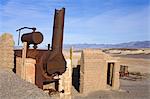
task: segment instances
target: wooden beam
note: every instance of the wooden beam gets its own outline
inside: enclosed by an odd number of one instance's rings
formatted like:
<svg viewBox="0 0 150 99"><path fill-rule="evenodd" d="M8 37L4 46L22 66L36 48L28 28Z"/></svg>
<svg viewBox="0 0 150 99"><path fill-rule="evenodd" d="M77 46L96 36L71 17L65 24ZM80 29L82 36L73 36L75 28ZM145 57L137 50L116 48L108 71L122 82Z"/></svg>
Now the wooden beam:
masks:
<svg viewBox="0 0 150 99"><path fill-rule="evenodd" d="M26 78L26 71L25 64L27 52L27 42L23 42L22 56L22 60L21 69L21 78L25 80Z"/></svg>

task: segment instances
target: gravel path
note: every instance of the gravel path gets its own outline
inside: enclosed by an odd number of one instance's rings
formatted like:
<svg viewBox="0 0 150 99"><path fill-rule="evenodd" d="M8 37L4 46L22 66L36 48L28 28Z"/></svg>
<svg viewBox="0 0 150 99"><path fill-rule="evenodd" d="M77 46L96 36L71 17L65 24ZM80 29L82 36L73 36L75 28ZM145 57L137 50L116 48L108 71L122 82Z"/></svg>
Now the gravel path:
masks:
<svg viewBox="0 0 150 99"><path fill-rule="evenodd" d="M27 82L21 79L17 75L12 72L2 69L0 69L0 99L50 99L50 96L42 91L42 90L37 87L33 84Z"/></svg>

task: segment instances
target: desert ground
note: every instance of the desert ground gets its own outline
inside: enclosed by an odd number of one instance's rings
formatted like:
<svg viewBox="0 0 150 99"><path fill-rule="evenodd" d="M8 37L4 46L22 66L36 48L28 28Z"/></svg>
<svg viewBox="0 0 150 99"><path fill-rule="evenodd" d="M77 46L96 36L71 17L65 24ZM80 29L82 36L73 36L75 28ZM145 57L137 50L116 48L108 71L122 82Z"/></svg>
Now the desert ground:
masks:
<svg viewBox="0 0 150 99"><path fill-rule="evenodd" d="M73 99L150 99L150 75L139 76L133 77L133 75L129 75L131 76L121 79L120 78L121 87L120 85L120 90L116 91L110 90L102 91L98 91L91 93L87 95L78 94L80 93L74 91L74 94Z"/></svg>
<svg viewBox="0 0 150 99"><path fill-rule="evenodd" d="M141 48L140 50L136 50L132 51L128 50L128 51L112 50L108 50L106 51L110 51L106 53L114 57L119 57L121 62L129 67L129 77L124 77L120 78L120 90L116 91L111 90L99 91L93 92L85 95L78 93L80 92L76 90L76 86L80 86L76 84L79 82L77 81L73 86L73 92L72 90L73 95L73 99L150 99L150 65L149 60L150 58L149 49L148 49L141 51ZM74 51L73 56L73 63L74 69L79 62L78 60L80 59L81 55L81 51ZM78 80L78 74L77 74L72 78L75 80ZM116 53L113 53L114 52Z"/></svg>
<svg viewBox="0 0 150 99"><path fill-rule="evenodd" d="M129 77L124 77L120 78L120 90L115 91L113 90L102 90L94 92L92 92L88 94L81 94L77 88L77 87L81 86L80 85L78 74L79 72L77 69L77 65L80 64L81 52L83 51L78 51L74 50L73 55L73 64L72 71L73 69L72 78L72 99L150 99L150 73L149 68L150 70L149 63L149 54L147 51L143 53L144 52L136 53L136 54L132 52L132 55L130 52L121 54L111 53L107 53L115 57L120 57L120 60L124 60L121 62L129 66ZM18 76L11 72L8 72L2 69L0 69L0 99L46 99L59 99L59 93L56 93L56 95L49 96L48 94L43 92L42 90L38 89L35 85L27 83L26 81L22 81ZM64 51L65 57L69 57L69 51Z"/></svg>

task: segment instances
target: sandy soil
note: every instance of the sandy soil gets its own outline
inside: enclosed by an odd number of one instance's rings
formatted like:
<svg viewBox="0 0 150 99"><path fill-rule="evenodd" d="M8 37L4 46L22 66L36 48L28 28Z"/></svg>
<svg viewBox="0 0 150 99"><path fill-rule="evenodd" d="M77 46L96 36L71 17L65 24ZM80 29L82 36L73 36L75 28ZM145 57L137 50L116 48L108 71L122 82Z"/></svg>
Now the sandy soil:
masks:
<svg viewBox="0 0 150 99"><path fill-rule="evenodd" d="M120 79L121 86L119 91L111 91L113 90L107 91L99 91L91 93L85 96L78 93L79 94L74 95L73 99L150 99L150 77L148 74L146 77L145 75L143 79L143 76L141 80L141 78L137 78L136 80L131 80L131 76L127 78ZM132 79L134 78L133 76Z"/></svg>
<svg viewBox="0 0 150 99"><path fill-rule="evenodd" d="M73 86L73 93L72 91L73 97L73 99L150 99L150 74L147 74L143 76L139 76L131 75L128 77L121 79L120 80L120 85L121 83L120 90L118 91L111 91L113 90L107 91L99 91L91 93L87 95L79 94L79 93ZM137 54L133 55L112 55L115 56L123 58L129 58L130 61L132 61L132 59L139 59L146 60L146 61L150 59L150 58L149 54ZM149 64L145 63L145 61L142 61L143 63L140 61L137 61L137 64L142 64L141 66L130 66L131 69L133 69L138 72L144 72L148 70L149 72ZM81 52L74 52L73 55L74 55L73 60L73 66L76 67L77 61L78 59L79 61ZM134 65L128 61L124 63L128 63L132 65ZM148 73L147 71L146 73ZM140 67L142 68L139 68Z"/></svg>
<svg viewBox="0 0 150 99"><path fill-rule="evenodd" d="M43 91L33 84L32 84L21 79L17 75L10 71L2 69L0 69L0 99L51 99L48 94L44 93Z"/></svg>
<svg viewBox="0 0 150 99"><path fill-rule="evenodd" d="M131 58L135 58L146 59L150 59L150 53L148 54L131 54L125 55L117 54L119 55L115 54L117 55L113 54L111 55L115 57L120 57Z"/></svg>

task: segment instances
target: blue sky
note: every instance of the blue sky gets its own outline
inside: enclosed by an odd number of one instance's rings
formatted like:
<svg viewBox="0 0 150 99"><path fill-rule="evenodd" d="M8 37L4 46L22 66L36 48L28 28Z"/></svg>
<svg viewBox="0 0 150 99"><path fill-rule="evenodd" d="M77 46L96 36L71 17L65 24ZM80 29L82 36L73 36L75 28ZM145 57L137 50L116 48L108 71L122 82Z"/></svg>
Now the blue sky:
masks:
<svg viewBox="0 0 150 99"><path fill-rule="evenodd" d="M17 40L18 34L15 30L21 27L27 26L30 27L37 27L38 30L42 32L44 36L44 40L43 45L45 45L51 42L53 22L54 9L64 7L66 8L65 26L64 37L64 44L85 43L96 43L105 44L112 43L110 44L134 41L150 40L150 5L149 0L0 0L0 34L5 33L12 33L17 45ZM24 30L23 32L28 32L28 30Z"/></svg>

